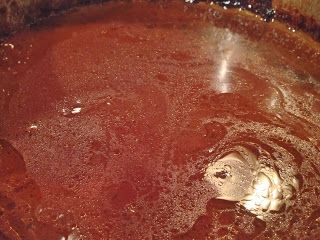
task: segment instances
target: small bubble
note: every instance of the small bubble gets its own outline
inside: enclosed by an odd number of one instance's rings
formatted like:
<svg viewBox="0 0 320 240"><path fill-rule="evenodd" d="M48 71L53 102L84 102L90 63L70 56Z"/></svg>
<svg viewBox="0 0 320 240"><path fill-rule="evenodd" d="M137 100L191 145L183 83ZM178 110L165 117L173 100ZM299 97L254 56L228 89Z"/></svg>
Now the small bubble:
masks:
<svg viewBox="0 0 320 240"><path fill-rule="evenodd" d="M37 129L39 127L35 124L31 124L30 129Z"/></svg>
<svg viewBox="0 0 320 240"><path fill-rule="evenodd" d="M81 107L76 107L71 109L65 108L63 108L62 111L63 116L67 117L71 117L75 115L80 113L82 109Z"/></svg>
<svg viewBox="0 0 320 240"><path fill-rule="evenodd" d="M81 112L82 108L80 107L76 107L72 109L71 112L73 114L77 114Z"/></svg>
<svg viewBox="0 0 320 240"><path fill-rule="evenodd" d="M68 117L72 117L82 112L83 108L81 104L81 101L79 100L77 100L75 104L71 107L66 107L62 108L62 112L63 116Z"/></svg>
<svg viewBox="0 0 320 240"><path fill-rule="evenodd" d="M15 47L13 44L9 43L5 43L4 46L9 47L12 49L16 48Z"/></svg>

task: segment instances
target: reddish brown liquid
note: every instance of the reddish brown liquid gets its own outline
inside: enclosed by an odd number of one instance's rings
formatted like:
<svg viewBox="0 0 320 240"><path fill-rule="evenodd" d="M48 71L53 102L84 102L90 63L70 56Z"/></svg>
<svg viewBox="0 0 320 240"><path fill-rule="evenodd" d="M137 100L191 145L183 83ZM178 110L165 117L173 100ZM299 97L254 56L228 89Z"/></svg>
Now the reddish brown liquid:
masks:
<svg viewBox="0 0 320 240"><path fill-rule="evenodd" d="M209 239L248 239L252 238L315 239L320 233L320 167L320 138L320 57L319 44L298 32L293 33L276 23L267 23L237 10L210 9L207 5L188 6L171 0L169 4L146 3L142 4L114 3L77 9L59 17L55 17L5 40L0 49L0 239ZM207 164L232 151L235 146L242 146L274 164L282 177L288 172L299 180L300 188L295 194L292 207L272 214L265 220L261 220L235 202L216 199L216 190L202 178Z"/></svg>

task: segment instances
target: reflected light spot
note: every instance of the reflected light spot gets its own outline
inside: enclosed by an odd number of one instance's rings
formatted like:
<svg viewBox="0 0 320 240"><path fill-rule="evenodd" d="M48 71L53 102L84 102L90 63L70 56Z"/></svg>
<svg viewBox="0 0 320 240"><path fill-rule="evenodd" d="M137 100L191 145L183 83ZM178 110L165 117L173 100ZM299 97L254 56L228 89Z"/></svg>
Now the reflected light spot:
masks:
<svg viewBox="0 0 320 240"><path fill-rule="evenodd" d="M293 176L286 181L282 179L276 169L264 166L260 164L257 157L251 152L248 149L242 148L245 154L234 152L208 165L204 175L205 180L213 185L217 194L216 198L231 201L237 201L245 208L262 220L269 212L277 212L284 208L290 206L293 195L293 192L298 191L299 187L297 179Z"/></svg>

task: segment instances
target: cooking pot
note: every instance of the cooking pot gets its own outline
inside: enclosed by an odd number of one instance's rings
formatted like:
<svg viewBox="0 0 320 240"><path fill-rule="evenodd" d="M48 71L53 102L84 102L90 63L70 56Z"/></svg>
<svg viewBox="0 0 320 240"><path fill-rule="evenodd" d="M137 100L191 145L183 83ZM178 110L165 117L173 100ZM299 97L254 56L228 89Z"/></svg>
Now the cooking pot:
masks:
<svg viewBox="0 0 320 240"><path fill-rule="evenodd" d="M253 0L233 1L224 1L202 1L205 2L215 2L219 4L227 6L242 7L265 16L269 14L269 17L273 16L277 19L310 33L314 38L319 40L319 29L320 16L319 18L320 5L318 1L312 0L304 1L292 0L258 1ZM19 28L25 24L32 23L36 21L40 18L46 17L53 13L59 12L80 4L87 4L99 2L103 2L103 0L63 0L47 1L43 0L31 1L2 1L0 4L0 27L0 34L7 34ZM185 2L200 2L195 0Z"/></svg>
<svg viewBox="0 0 320 240"><path fill-rule="evenodd" d="M320 167L320 126L320 2L315 0L302 1L288 0L258 1L254 0L178 1L22 0L0 1L0 239L36 239L63 240L98 239L317 239L320 233Z"/></svg>

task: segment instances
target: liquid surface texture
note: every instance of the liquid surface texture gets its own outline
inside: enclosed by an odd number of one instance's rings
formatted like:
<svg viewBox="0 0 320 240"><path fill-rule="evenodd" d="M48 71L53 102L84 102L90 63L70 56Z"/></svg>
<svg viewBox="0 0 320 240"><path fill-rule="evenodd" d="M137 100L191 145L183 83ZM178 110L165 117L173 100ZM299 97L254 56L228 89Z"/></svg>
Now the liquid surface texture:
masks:
<svg viewBox="0 0 320 240"><path fill-rule="evenodd" d="M46 240L118 239L317 239L320 233L320 50L320 44L298 31L293 31L275 21L269 23L247 12L205 4L186 4L181 1L138 3L111 3L82 7L51 18L2 41L0 48L0 239Z"/></svg>

